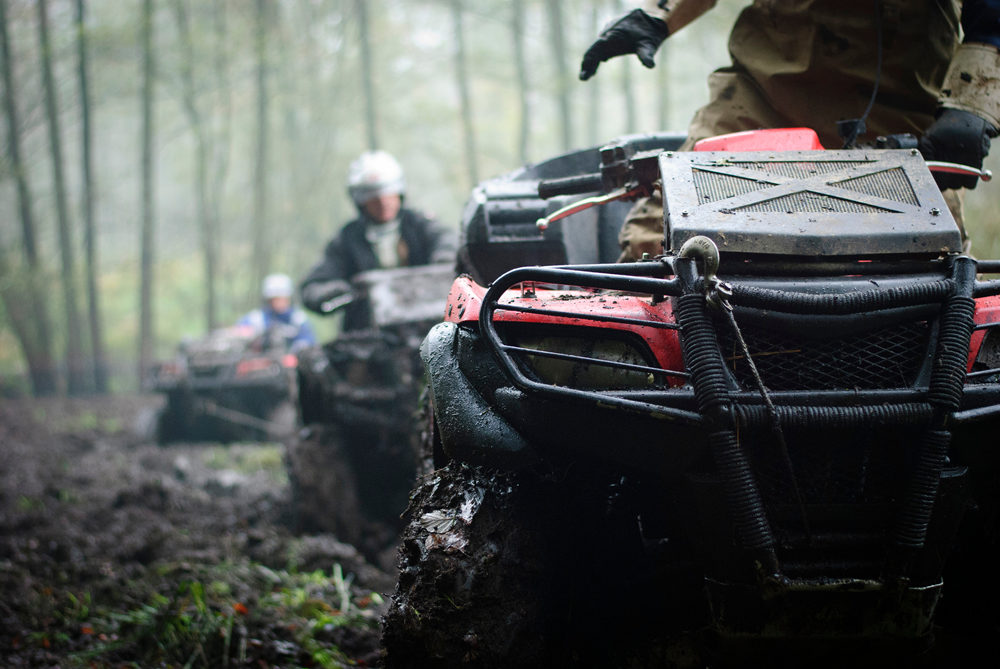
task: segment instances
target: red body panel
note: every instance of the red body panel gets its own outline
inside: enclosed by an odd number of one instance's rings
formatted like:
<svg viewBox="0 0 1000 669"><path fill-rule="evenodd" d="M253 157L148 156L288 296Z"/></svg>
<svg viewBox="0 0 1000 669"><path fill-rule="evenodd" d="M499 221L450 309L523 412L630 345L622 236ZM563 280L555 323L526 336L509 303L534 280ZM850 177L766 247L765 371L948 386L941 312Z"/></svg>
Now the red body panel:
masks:
<svg viewBox="0 0 1000 669"><path fill-rule="evenodd" d="M528 313L498 310L495 314L496 322L531 323L585 326L592 329L606 329L637 334L645 341L661 368L668 370L683 370L683 363L677 331L650 326L600 322L589 319L589 315L604 316L608 315L657 323L675 323L669 301L653 305L648 297L580 289L575 290L557 289L534 286L533 292L525 293L510 289L499 302L506 304L555 310L565 313L580 314L580 318L540 313ZM478 320L480 308L486 289L464 276L458 278L453 285L446 309L446 321L458 323Z"/></svg>
<svg viewBox="0 0 1000 669"><path fill-rule="evenodd" d="M684 371L683 362L677 331L625 324L597 322L585 317L589 315L613 315L619 317L663 323L675 323L669 300L653 306L648 298L622 294L584 290L553 289L535 286L533 294L509 290L500 303L551 309L563 312L580 314L580 318L534 313L526 313L500 310L495 315L498 322L538 323L572 325L584 325L590 328L602 328L635 333L645 340L660 366L667 370ZM481 306L486 290L467 276L461 276L453 283L445 312L445 321L457 323L478 321ZM1000 322L1000 295L976 300L975 324ZM967 370L971 369L986 333L985 329L972 333Z"/></svg>
<svg viewBox="0 0 1000 669"><path fill-rule="evenodd" d="M694 151L777 151L824 150L815 131L809 128L782 128L745 131L711 137L698 141L694 147Z"/></svg>

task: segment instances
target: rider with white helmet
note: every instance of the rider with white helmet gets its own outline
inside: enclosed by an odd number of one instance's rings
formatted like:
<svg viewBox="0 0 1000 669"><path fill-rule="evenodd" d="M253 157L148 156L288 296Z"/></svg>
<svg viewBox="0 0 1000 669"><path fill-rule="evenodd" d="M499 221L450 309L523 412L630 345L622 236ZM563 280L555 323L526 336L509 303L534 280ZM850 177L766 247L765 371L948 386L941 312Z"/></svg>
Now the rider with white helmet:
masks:
<svg viewBox="0 0 1000 669"><path fill-rule="evenodd" d="M403 206L406 190L405 176L402 167L392 155L382 150L364 152L348 168L348 192L359 213L357 218L347 223L326 247L323 258L308 274L301 287L304 306L322 314L324 304L350 290L349 280L357 274L372 269L422 265L439 262L453 262L455 255L455 235L424 215ZM361 309L348 305L345 315L344 329L356 329L366 326Z"/></svg>

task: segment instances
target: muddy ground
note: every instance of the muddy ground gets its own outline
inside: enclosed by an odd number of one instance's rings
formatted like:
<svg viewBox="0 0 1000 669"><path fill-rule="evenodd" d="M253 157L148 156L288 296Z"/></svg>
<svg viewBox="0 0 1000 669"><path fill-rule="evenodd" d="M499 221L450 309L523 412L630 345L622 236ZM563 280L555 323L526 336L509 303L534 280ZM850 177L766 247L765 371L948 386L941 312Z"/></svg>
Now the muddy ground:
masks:
<svg viewBox="0 0 1000 669"><path fill-rule="evenodd" d="M367 563L354 548L329 535L296 536L289 527L288 487L279 444L178 444L161 447L140 436L143 421L162 399L158 397L115 397L83 400L0 400L0 667L66 667L379 666L382 660L377 623L393 586L393 577Z"/></svg>

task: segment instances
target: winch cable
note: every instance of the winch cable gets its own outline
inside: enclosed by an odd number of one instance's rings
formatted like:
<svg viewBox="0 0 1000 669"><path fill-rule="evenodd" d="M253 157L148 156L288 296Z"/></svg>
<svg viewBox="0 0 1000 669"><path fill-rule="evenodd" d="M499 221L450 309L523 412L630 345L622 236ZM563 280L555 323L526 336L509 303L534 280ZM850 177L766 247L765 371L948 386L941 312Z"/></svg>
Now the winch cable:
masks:
<svg viewBox="0 0 1000 669"><path fill-rule="evenodd" d="M875 79L871 96L866 109L860 118L851 120L852 126L850 131L845 138L843 149L853 148L859 134L864 131L866 120L872 109L878 93L882 71L883 51L883 42L881 12L881 0L874 0L874 15L876 31L876 43L877 47Z"/></svg>
<svg viewBox="0 0 1000 669"><path fill-rule="evenodd" d="M725 284L717 281L710 290L708 302L718 304L725 315L743 355L748 364L757 387L765 404L770 420L771 431L775 438L790 480L798 509L806 536L807 543L811 543L812 536L804 502L792 460L789 453L778 413L772 401L735 318L732 305L726 297Z"/></svg>

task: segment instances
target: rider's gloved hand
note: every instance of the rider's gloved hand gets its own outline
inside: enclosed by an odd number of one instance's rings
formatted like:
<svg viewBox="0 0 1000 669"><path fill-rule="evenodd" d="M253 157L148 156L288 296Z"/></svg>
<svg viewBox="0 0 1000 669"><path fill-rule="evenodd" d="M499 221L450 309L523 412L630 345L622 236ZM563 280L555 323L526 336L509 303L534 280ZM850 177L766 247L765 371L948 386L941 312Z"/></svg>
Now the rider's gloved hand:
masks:
<svg viewBox="0 0 1000 669"><path fill-rule="evenodd" d="M980 168L989 150L991 137L997 137L997 128L975 113L957 109L945 108L940 110L936 119L919 140L919 150L925 159L949 162ZM979 180L978 176L935 172L934 177L940 189L975 188Z"/></svg>
<svg viewBox="0 0 1000 669"><path fill-rule="evenodd" d="M579 78L585 80L591 78L596 72L600 63L617 56L635 53L645 67L650 68L654 66L654 53L669 34L666 22L649 14L641 9L635 9L606 28L585 53L581 63Z"/></svg>
<svg viewBox="0 0 1000 669"><path fill-rule="evenodd" d="M319 281L306 284L302 289L302 297L303 305L312 311L319 313L324 313L323 307L325 303L340 296L351 292L351 287L349 283L338 279L327 281Z"/></svg>

